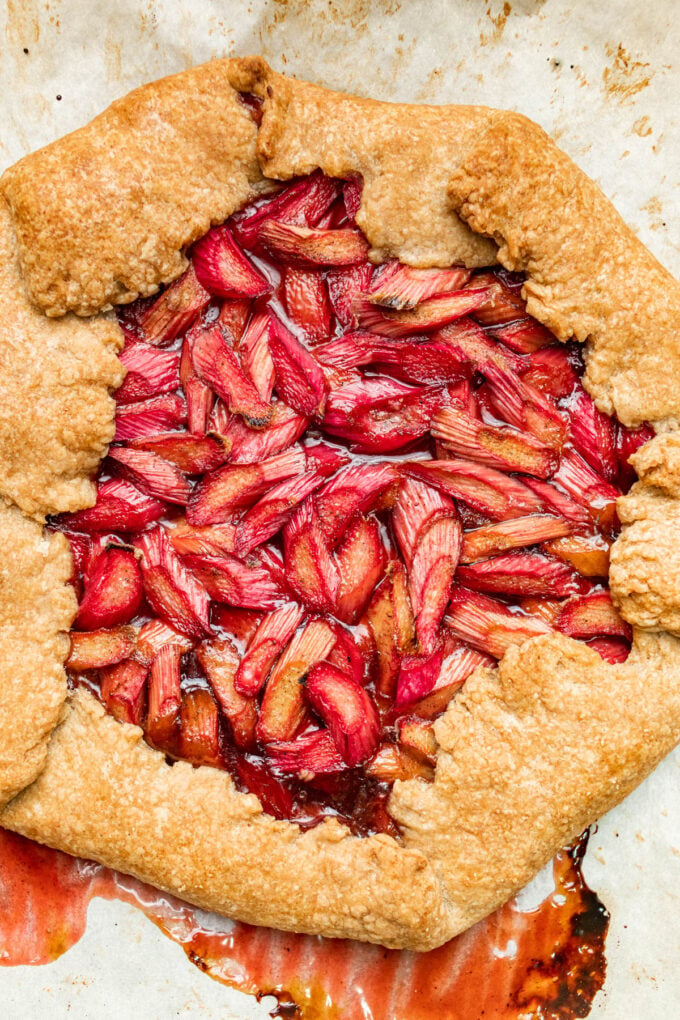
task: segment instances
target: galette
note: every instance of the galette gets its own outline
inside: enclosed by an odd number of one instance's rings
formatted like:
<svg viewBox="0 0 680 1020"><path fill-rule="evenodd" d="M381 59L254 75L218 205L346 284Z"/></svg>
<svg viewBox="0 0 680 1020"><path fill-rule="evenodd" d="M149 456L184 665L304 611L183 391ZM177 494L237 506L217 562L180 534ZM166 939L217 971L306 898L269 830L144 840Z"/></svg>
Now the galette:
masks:
<svg viewBox="0 0 680 1020"><path fill-rule="evenodd" d="M539 127L518 114L477 107L392 105L333 92L274 73L259 57L215 61L135 90L82 129L17 162L1 177L0 326L0 614L0 823L33 839L128 872L202 907L257 924L424 951L444 943L511 897L564 845L635 787L680 739L680 288L634 236L604 196Z"/></svg>

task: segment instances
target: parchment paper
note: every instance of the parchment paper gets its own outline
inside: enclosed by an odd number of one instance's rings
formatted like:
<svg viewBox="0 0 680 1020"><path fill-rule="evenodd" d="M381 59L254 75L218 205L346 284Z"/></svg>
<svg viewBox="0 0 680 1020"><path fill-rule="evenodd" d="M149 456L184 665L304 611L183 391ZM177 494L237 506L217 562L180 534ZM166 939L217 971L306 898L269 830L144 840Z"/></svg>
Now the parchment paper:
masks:
<svg viewBox="0 0 680 1020"><path fill-rule="evenodd" d="M680 275L680 232L677 225L680 151L678 27L674 0L619 0L563 2L559 0L401 0L251 0L247 3L212 0L119 0L110 4L81 0L7 0L0 39L0 166L84 123L112 100L138 84L218 55L261 52L276 68L338 88L403 101L480 103L519 110L540 122L603 188L650 248L676 275ZM626 802L602 820L588 852L585 875L613 915L607 945L608 978L590 1016L603 1020L670 1018L679 1015L680 987L680 754L676 753ZM71 1017L218 1018L267 1016L266 1009L208 979L187 962L181 949L159 934L141 914L122 904L94 901L85 938L57 962L44 968L0 968L0 994L5 1014L14 1018Z"/></svg>

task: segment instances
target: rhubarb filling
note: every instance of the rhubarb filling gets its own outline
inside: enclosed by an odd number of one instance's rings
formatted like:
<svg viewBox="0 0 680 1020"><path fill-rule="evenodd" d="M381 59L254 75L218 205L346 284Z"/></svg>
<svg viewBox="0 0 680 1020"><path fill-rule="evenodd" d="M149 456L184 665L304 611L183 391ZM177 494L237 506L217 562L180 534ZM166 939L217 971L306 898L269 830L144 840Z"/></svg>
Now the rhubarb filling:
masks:
<svg viewBox="0 0 680 1020"><path fill-rule="evenodd" d="M578 344L563 344L526 312L521 276L499 269L414 269L394 261L374 266L356 221L361 181L330 179L318 171L246 206L191 246L187 271L158 294L118 309L127 377L117 393L116 436L98 474L95 506L50 520L71 541L78 606L67 667L69 683L88 687L118 721L140 725L148 743L168 757L228 770L239 789L257 794L266 813L308 826L334 814L356 833L399 832L386 807L395 779L433 780L437 744L433 724L478 666L493 666L512 644L555 630L587 643L610 663L626 660L632 635L612 604L607 584L609 548L618 531L615 500L635 479L627 457L653 434L647 425L631 431L598 410L581 383L582 357Z"/></svg>

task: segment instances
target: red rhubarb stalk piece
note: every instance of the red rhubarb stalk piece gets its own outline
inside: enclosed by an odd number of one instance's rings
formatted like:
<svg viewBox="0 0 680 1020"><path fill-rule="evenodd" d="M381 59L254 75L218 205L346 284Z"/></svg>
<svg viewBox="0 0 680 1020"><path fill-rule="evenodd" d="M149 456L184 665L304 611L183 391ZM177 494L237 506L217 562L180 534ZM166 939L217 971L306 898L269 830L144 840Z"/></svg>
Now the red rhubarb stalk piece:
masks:
<svg viewBox="0 0 680 1020"><path fill-rule="evenodd" d="M70 632L71 645L70 652L65 664L68 669L78 672L112 665L130 657L135 651L136 632L131 626L121 626L110 629L102 629L85 632Z"/></svg>
<svg viewBox="0 0 680 1020"><path fill-rule="evenodd" d="M283 282L284 305L289 318L308 344L315 345L327 340L331 334L332 311L326 283L321 273L317 270L304 269L291 266L285 270Z"/></svg>
<svg viewBox="0 0 680 1020"><path fill-rule="evenodd" d="M469 318L461 318L438 331L433 338L449 347L451 353L458 361L467 363L470 370L478 371L485 375L493 367L506 371L521 372L526 360L498 344L483 331L479 325Z"/></svg>
<svg viewBox="0 0 680 1020"><path fill-rule="evenodd" d="M84 578L84 593L81 599L75 626L84 630L94 630L98 628L108 628L127 623L134 617L140 605L143 593L141 572L133 552L113 545L100 555L89 572Z"/></svg>
<svg viewBox="0 0 680 1020"><path fill-rule="evenodd" d="M509 288L492 269L491 271L478 272L473 275L468 285L468 289L477 289L483 286L488 292L485 301L474 312L475 319L484 325L491 326L516 320L526 315L526 304L520 293L520 287Z"/></svg>
<svg viewBox="0 0 680 1020"><path fill-rule="evenodd" d="M470 280L471 272L463 267L418 269L394 261L382 267L375 275L370 286L366 291L365 296L370 302L385 308L399 311L412 309L424 301L435 296L460 290Z"/></svg>
<svg viewBox="0 0 680 1020"><path fill-rule="evenodd" d="M236 690L234 681L239 664L239 656L233 643L227 639L218 639L202 643L196 650L196 656L212 688L221 710L228 720L235 745L242 750L252 750L255 744L255 730L257 722L257 704L254 698L246 697Z"/></svg>
<svg viewBox="0 0 680 1020"><path fill-rule="evenodd" d="M385 495L386 491L398 481L398 473L393 463L377 463L353 465L338 473L325 484L314 497L314 502L325 537L330 546L334 546L345 532L352 517L359 513L365 514L376 508L379 502Z"/></svg>
<svg viewBox="0 0 680 1020"><path fill-rule="evenodd" d="M538 618L513 612L500 601L462 587L455 587L452 593L449 612L444 621L455 636L481 651L500 659L512 645L521 643L530 638L551 632L552 628L544 621Z"/></svg>
<svg viewBox="0 0 680 1020"><path fill-rule="evenodd" d="M229 333L234 339L235 345L240 345L251 311L251 302L245 298L240 300L224 300L220 309L217 320L220 324L226 327Z"/></svg>
<svg viewBox="0 0 680 1020"><path fill-rule="evenodd" d="M174 351L163 351L141 343L129 345L120 355L120 360L127 370L126 378L115 394L117 404L130 403L177 390L180 384L179 369L179 354Z"/></svg>
<svg viewBox="0 0 680 1020"><path fill-rule="evenodd" d="M362 234L354 228L332 229L313 228L283 223L269 218L261 225L257 236L258 244L273 257L285 263L303 267L324 266L345 266L363 262L366 258L369 246Z"/></svg>
<svg viewBox="0 0 680 1020"><path fill-rule="evenodd" d="M421 718L415 717L398 720L398 737L400 745L426 763L434 765L438 746L434 733L432 723Z"/></svg>
<svg viewBox="0 0 680 1020"><path fill-rule="evenodd" d="M502 369L495 365L489 365L486 376L492 409L499 419L531 434L553 449L560 451L567 435L567 427L561 414L548 397L512 372Z"/></svg>
<svg viewBox="0 0 680 1020"><path fill-rule="evenodd" d="M545 479L556 471L558 461L555 451L531 435L509 427L489 425L474 418L450 405L439 410L433 419L431 427L432 435L456 456L470 459L497 470L509 472L517 471Z"/></svg>
<svg viewBox="0 0 680 1020"><path fill-rule="evenodd" d="M330 624L335 636L335 643L331 651L328 655L326 661L348 675L356 682L364 685L368 679L367 672L370 666L370 651L364 647L362 651L352 633L341 624L336 621L331 621Z"/></svg>
<svg viewBox="0 0 680 1020"><path fill-rule="evenodd" d="M137 318L137 323L146 342L156 346L166 346L188 329L208 303L210 299L210 295L197 279L193 266L189 265L184 274L172 283L142 311Z"/></svg>
<svg viewBox="0 0 680 1020"><path fill-rule="evenodd" d="M471 563L505 551L543 543L570 535L572 525L563 518L550 515L536 514L487 525L467 532L463 536L460 560L463 564ZM551 545L546 545L546 551L552 552Z"/></svg>
<svg viewBox="0 0 680 1020"><path fill-rule="evenodd" d="M270 403L275 379L275 371L269 348L269 317L267 313L261 312L253 316L245 331L239 349L239 353L243 369L254 385L260 397L264 402Z"/></svg>
<svg viewBox="0 0 680 1020"><path fill-rule="evenodd" d="M363 180L361 175L356 174L345 179L342 185L342 196L347 216L353 222L360 207L363 188Z"/></svg>
<svg viewBox="0 0 680 1020"><path fill-rule="evenodd" d="M307 675L305 682L305 695L310 705L325 723L342 758L349 767L354 767L367 759L375 750L379 742L380 726L377 710L367 691L353 679L332 665L322 662L314 666Z"/></svg>
<svg viewBox="0 0 680 1020"><path fill-rule="evenodd" d="M295 512L284 528L283 535L287 582L298 597L308 605L321 611L331 612L336 602L340 581L339 573L330 551L320 518L311 499L307 499Z"/></svg>
<svg viewBox="0 0 680 1020"><path fill-rule="evenodd" d="M194 368L198 377L220 396L225 402L232 413L241 415L250 428L264 428L270 420L272 412L270 404L262 400L255 386L245 373L223 327L217 325L203 332L195 338L192 349L192 357Z"/></svg>
<svg viewBox="0 0 680 1020"><path fill-rule="evenodd" d="M442 643L428 654L407 656L401 661L397 684L395 703L398 708L420 700L431 693L441 672L444 652Z"/></svg>
<svg viewBox="0 0 680 1020"><path fill-rule="evenodd" d="M586 577L607 577L609 572L609 565L611 541L599 533L588 535L571 535L545 542L543 546L545 551L574 567L580 574Z"/></svg>
<svg viewBox="0 0 680 1020"><path fill-rule="evenodd" d="M303 472L306 466L306 457L302 448L296 447L258 463L243 465L229 464L203 476L192 493L187 510L187 519L191 525L206 525L228 521L235 511L252 504L274 484Z"/></svg>
<svg viewBox="0 0 680 1020"><path fill-rule="evenodd" d="M623 492L627 491L637 478L636 472L629 462L629 458L645 443L654 437L655 431L651 425L644 424L634 429L629 429L618 422L616 437L616 450L619 469L618 483Z"/></svg>
<svg viewBox="0 0 680 1020"><path fill-rule="evenodd" d="M201 638L210 633L208 593L196 578L188 571L174 551L165 530L159 526L135 539L135 545L142 554L142 573L146 598L154 612L172 626L189 636Z"/></svg>
<svg viewBox="0 0 680 1020"><path fill-rule="evenodd" d="M540 502L542 508L560 516L576 526L583 525L589 525L591 519L587 509L550 483L536 478L524 477L523 482L531 491Z"/></svg>
<svg viewBox="0 0 680 1020"><path fill-rule="evenodd" d="M555 622L556 629L571 637L580 639L601 636L619 637L630 641L632 632L629 624L623 620L614 606L609 591L598 591L586 595L573 597L564 604Z"/></svg>
<svg viewBox="0 0 680 1020"><path fill-rule="evenodd" d="M340 578L337 594L337 600L334 613L339 619L351 624L356 623L366 608L373 592L384 572L386 563L386 553L381 537L379 524L375 519L358 516L349 525L335 553L335 558Z"/></svg>
<svg viewBox="0 0 680 1020"><path fill-rule="evenodd" d="M202 474L215 469L223 464L229 457L228 446L221 437L192 434L188 433L168 433L131 440L128 445L133 450L140 450L149 452L170 462L186 474Z"/></svg>
<svg viewBox="0 0 680 1020"><path fill-rule="evenodd" d="M190 651L194 644L193 640L161 620L155 619L144 624L138 633L137 638L135 656L147 665L151 663L160 649L166 645L173 644L180 648L182 653Z"/></svg>
<svg viewBox="0 0 680 1020"><path fill-rule="evenodd" d="M555 343L555 337L546 327L530 316L525 316L509 323L491 327L490 331L495 338L517 353L524 354L530 354Z"/></svg>
<svg viewBox="0 0 680 1020"><path fill-rule="evenodd" d="M275 664L266 685L257 726L257 737L263 742L292 739L306 716L306 711L302 683L303 679L313 666L327 657L335 642L335 637L329 624L322 620L313 620L294 635L283 654Z"/></svg>
<svg viewBox="0 0 680 1020"><path fill-rule="evenodd" d="M184 388L187 407L187 422L189 432L195 434L205 434L208 429L208 424L215 400L215 396L212 390L197 376L193 375L187 381Z"/></svg>
<svg viewBox="0 0 680 1020"><path fill-rule="evenodd" d="M293 795L289 787L281 780L273 775L265 763L238 755L235 760L234 765L239 783L244 790L257 796L264 811L275 818L289 820L293 814L295 805Z"/></svg>
<svg viewBox="0 0 680 1020"><path fill-rule="evenodd" d="M191 254L192 263L198 280L212 295L228 299L239 298L253 299L270 292L272 288L270 283L255 267L237 245L227 225L223 225L213 228L193 246Z"/></svg>
<svg viewBox="0 0 680 1020"><path fill-rule="evenodd" d="M445 710L451 699L463 685L467 679L477 668L495 666L495 659L461 642L447 636L445 642L444 657L434 683L427 694L421 697L419 686L410 682L411 678L407 671L402 681L401 672L398 681L396 704L397 708L408 706L410 711L424 718L432 719Z"/></svg>
<svg viewBox="0 0 680 1020"><path fill-rule="evenodd" d="M235 548L237 556L243 557L280 531L291 516L295 508L324 482L325 477L321 472L313 471L298 476L286 479L274 486L251 508L247 512L237 526Z"/></svg>
<svg viewBox="0 0 680 1020"><path fill-rule="evenodd" d="M225 523L201 527L188 524L185 520L176 520L168 532L168 536L175 551L181 555L192 554L214 555L223 552L233 554L235 549L236 526L230 523Z"/></svg>
<svg viewBox="0 0 680 1020"><path fill-rule="evenodd" d="M424 654L430 654L434 651L440 626L448 601L461 549L462 527L454 503L435 488L413 478L405 478L401 485L398 500L392 515L394 530L408 571L409 593L419 645Z"/></svg>
<svg viewBox="0 0 680 1020"><path fill-rule="evenodd" d="M355 265L328 271L326 280L331 303L336 316L340 324L345 327L349 326L354 319L353 304L358 295L368 288L372 277L373 268L369 262L363 262Z"/></svg>
<svg viewBox="0 0 680 1020"><path fill-rule="evenodd" d="M239 416L229 415L223 402L218 401L211 424L211 430L222 437L230 446L230 461L234 464L249 464L258 463L286 450L303 434L309 423L309 417L299 414L282 403L273 404L272 416L266 428L261 430L250 429Z"/></svg>
<svg viewBox="0 0 680 1020"><path fill-rule="evenodd" d="M359 295L353 299L352 310L361 328L389 337L399 338L415 333L432 332L459 318L468 315L485 302L487 295L487 289L471 290L466 289L437 295L424 301L412 310L390 311L374 304L363 295Z"/></svg>
<svg viewBox="0 0 680 1020"><path fill-rule="evenodd" d="M266 752L273 766L282 773L298 773L304 778L308 778L310 774L324 774L340 772L346 770L347 766L328 730L314 730L300 736L294 740L278 740L270 742L267 746Z"/></svg>
<svg viewBox="0 0 680 1020"><path fill-rule="evenodd" d="M180 686L181 680L181 667L182 649L176 644L167 644L160 649L151 664L148 681L148 710L145 728L146 739L155 747L171 752L175 750L181 698Z"/></svg>
<svg viewBox="0 0 680 1020"><path fill-rule="evenodd" d="M275 370L275 387L282 400L299 413L312 417L322 412L327 387L324 375L318 363L277 316L271 315L269 323L269 349Z"/></svg>
<svg viewBox="0 0 680 1020"><path fill-rule="evenodd" d="M186 477L177 466L151 451L126 447L110 447L109 452L109 460L143 492L152 497L173 504L186 505L191 494L191 486Z"/></svg>
<svg viewBox="0 0 680 1020"><path fill-rule="evenodd" d="M368 777L384 783L393 784L396 780L406 781L416 779L420 779L427 782L433 782L434 774L432 767L401 745L384 742L365 766L365 772Z"/></svg>
<svg viewBox="0 0 680 1020"><path fill-rule="evenodd" d="M223 604L212 606L211 621L216 632L227 632L229 636L233 636L240 646L246 647L254 635L258 627L266 615L263 611L231 607Z"/></svg>
<svg viewBox="0 0 680 1020"><path fill-rule="evenodd" d="M116 426L114 440L119 442L143 436L153 435L177 428L187 422L187 406L183 398L175 394L166 394L150 399L116 407Z"/></svg>
<svg viewBox="0 0 680 1020"><path fill-rule="evenodd" d="M584 506L595 523L604 528L612 528L616 520L616 500L620 494L619 490L591 468L580 456L570 449L564 449L558 469L554 474L553 481L558 483L574 500Z"/></svg>
<svg viewBox="0 0 680 1020"><path fill-rule="evenodd" d="M596 650L603 660L613 664L621 663L626 661L630 653L630 645L629 641L617 638L605 638L603 637L590 640L586 643Z"/></svg>
<svg viewBox="0 0 680 1020"><path fill-rule="evenodd" d="M600 475L609 482L615 482L618 476L619 468L616 446L616 423L596 407L592 399L580 385L572 395L569 402L570 439L575 449L586 462Z"/></svg>
<svg viewBox="0 0 680 1020"><path fill-rule="evenodd" d="M265 616L250 640L246 653L241 661L235 676L235 687L242 695L255 697L263 687L272 666L303 619L304 609L292 603L284 606Z"/></svg>
<svg viewBox="0 0 680 1020"><path fill-rule="evenodd" d="M419 462L408 462L403 466L406 473L436 487L482 514L495 520L506 520L545 509L544 502L523 481L469 460L452 458L451 459Z"/></svg>
<svg viewBox="0 0 680 1020"><path fill-rule="evenodd" d="M253 248L257 241L258 232L262 223L269 219L275 219L280 222L312 226L316 224L337 197L341 187L340 182L325 176L319 170L309 176L291 183L272 198L259 205L248 207L232 216L230 223L232 231L238 242L247 248Z"/></svg>
<svg viewBox="0 0 680 1020"><path fill-rule="evenodd" d="M114 665L100 670L100 687L102 700L109 714L119 721L141 726L144 715L146 696L146 684L149 670L148 665L129 659Z"/></svg>
<svg viewBox="0 0 680 1020"><path fill-rule="evenodd" d="M219 767L223 763L220 748L219 710L215 700L208 689L196 687L183 693L181 701L179 727L179 756L195 765L205 765Z"/></svg>
<svg viewBox="0 0 680 1020"><path fill-rule="evenodd" d="M523 552L504 554L459 567L457 575L460 583L473 590L512 596L519 596L551 598L564 598L582 591L580 576L566 563L546 557L538 553Z"/></svg>
<svg viewBox="0 0 680 1020"><path fill-rule="evenodd" d="M579 375L574 366L574 355L570 348L563 345L558 344L535 352L522 359L522 365L517 370L526 382L547 395L556 399L561 399L570 395L579 381Z"/></svg>
<svg viewBox="0 0 680 1020"><path fill-rule="evenodd" d="M212 599L236 607L269 609L273 608L286 596L286 592L272 572L251 557L247 563L224 552L218 555L192 554L183 556L183 563Z"/></svg>
<svg viewBox="0 0 680 1020"><path fill-rule="evenodd" d="M415 625L409 599L406 573L402 564L394 561L390 564L387 575L376 589L367 610L367 622L373 638L376 653L374 659L376 689L383 695L389 697L394 695L401 662L404 656L413 654L415 650Z"/></svg>

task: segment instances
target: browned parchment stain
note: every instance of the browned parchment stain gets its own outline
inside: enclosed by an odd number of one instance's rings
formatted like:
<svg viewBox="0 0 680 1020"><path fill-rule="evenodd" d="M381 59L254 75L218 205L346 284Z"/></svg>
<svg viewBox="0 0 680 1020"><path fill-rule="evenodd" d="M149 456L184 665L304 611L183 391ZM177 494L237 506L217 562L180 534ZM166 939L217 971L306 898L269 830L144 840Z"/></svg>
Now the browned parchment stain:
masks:
<svg viewBox="0 0 680 1020"><path fill-rule="evenodd" d="M486 19L490 22L493 27L490 31L480 31L480 45L483 46L499 42L503 34L508 18L512 11L512 6L507 0L503 4L502 9L496 13L493 12L491 6L487 7L485 14Z"/></svg>
<svg viewBox="0 0 680 1020"><path fill-rule="evenodd" d="M292 16L315 16L321 21L339 24L347 24L356 30L365 24L370 13L377 10L387 16L393 15L402 8L400 0L329 0L323 3L310 3L310 0L273 0L272 22L278 24Z"/></svg>
<svg viewBox="0 0 680 1020"><path fill-rule="evenodd" d="M6 31L10 46L23 49L37 43L40 37L40 31L39 4L30 2L26 0L7 0L6 8L7 12Z"/></svg>
<svg viewBox="0 0 680 1020"><path fill-rule="evenodd" d="M653 196L641 206L641 210L648 214L649 224L649 229L655 231L663 230L666 226L666 221L664 218L662 202L658 196Z"/></svg>
<svg viewBox="0 0 680 1020"><path fill-rule="evenodd" d="M618 100L623 103L627 102L649 85L653 72L649 71L650 63L634 59L631 53L620 43L616 45L608 44L605 48L607 55L612 61L611 65L605 68L603 75L604 88L607 95Z"/></svg>
<svg viewBox="0 0 680 1020"><path fill-rule="evenodd" d="M632 132L642 138L650 136L652 134L653 130L650 118L646 115L637 119L632 126Z"/></svg>

